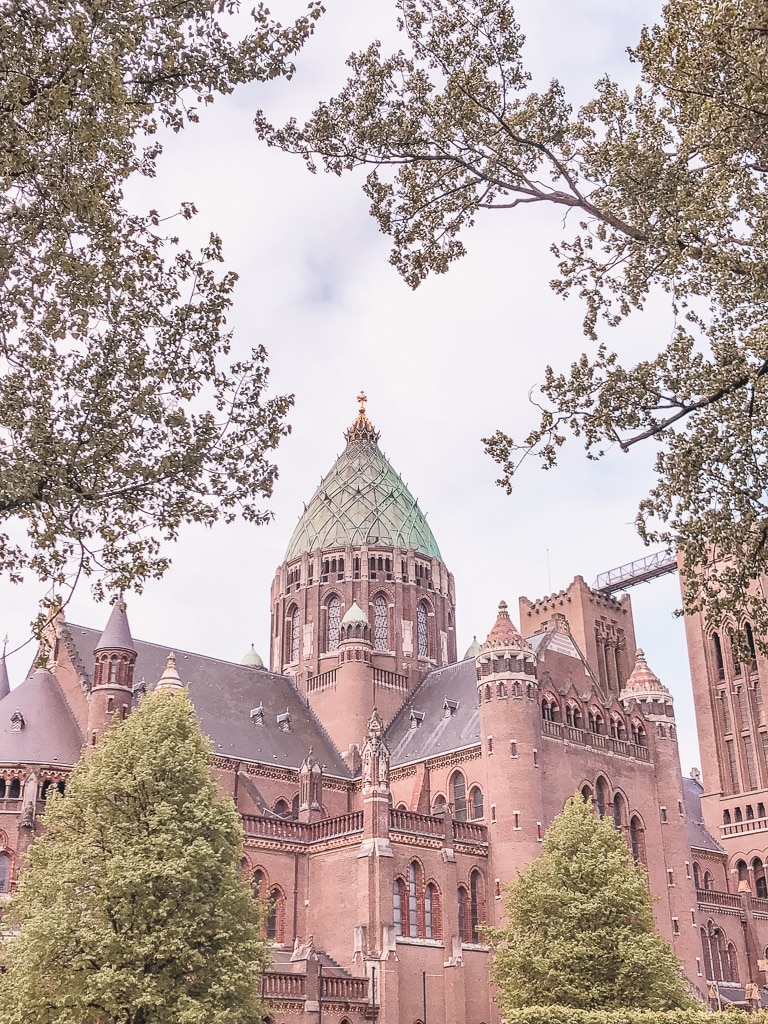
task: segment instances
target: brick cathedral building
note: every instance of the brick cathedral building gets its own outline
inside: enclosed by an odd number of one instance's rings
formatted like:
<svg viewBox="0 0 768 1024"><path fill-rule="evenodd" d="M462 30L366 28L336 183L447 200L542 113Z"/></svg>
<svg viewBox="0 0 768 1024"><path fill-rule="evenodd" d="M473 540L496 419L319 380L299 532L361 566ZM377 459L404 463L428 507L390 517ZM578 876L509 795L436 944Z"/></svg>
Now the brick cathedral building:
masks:
<svg viewBox="0 0 768 1024"><path fill-rule="evenodd" d="M430 1024L488 1024L498 1021L481 925L503 923L503 884L539 852L544 831L577 789L623 832L632 856L647 866L659 931L670 941L694 989L718 1002L740 1001L764 983L768 941L768 896L765 867L768 826L768 737L761 687L768 684L768 664L757 651L751 665L734 662L727 633L690 616L687 627L704 775L682 778L672 697L637 650L630 599L603 596L577 577L566 589L536 601L521 598L516 623L504 602L477 626L487 638L457 658L454 581L418 503L383 454L363 402L345 437L347 445L305 509L272 584L270 669L252 648L240 664L178 651L132 638L124 604L117 602L103 631L52 618L45 666L12 690L0 661L0 894L14 888L19 858L41 828L46 796L52 788L63 789L80 752L158 683L185 683L213 747L216 776L241 813L245 834L244 869L270 907L267 932L274 945L274 965L263 981L273 1022L417 1024L427 1013Z"/></svg>

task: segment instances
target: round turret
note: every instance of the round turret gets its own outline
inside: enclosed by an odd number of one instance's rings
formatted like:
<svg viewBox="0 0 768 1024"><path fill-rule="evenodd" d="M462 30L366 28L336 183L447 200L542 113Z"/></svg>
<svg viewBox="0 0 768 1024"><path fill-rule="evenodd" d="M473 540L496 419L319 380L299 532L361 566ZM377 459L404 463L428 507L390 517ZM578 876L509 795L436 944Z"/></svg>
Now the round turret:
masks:
<svg viewBox="0 0 768 1024"><path fill-rule="evenodd" d="M497 619L486 640L481 646L476 657L478 689L485 688L485 694L481 693L479 699L490 700L491 687L487 681L488 677L502 677L502 681L497 685L498 696L525 696L532 698L537 687L536 674L537 657L535 653L511 621L506 602L502 600L499 605ZM511 685L512 693L507 692Z"/></svg>

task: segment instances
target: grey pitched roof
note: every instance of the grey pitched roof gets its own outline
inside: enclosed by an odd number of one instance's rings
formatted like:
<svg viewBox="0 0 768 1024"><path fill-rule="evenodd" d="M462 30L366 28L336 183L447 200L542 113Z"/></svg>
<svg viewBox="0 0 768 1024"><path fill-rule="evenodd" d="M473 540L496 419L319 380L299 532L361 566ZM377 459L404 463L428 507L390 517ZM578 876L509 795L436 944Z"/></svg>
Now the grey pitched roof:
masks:
<svg viewBox="0 0 768 1024"><path fill-rule="evenodd" d="M432 672L423 681L397 715L387 730L386 737L391 752L391 764L395 766L433 757L452 751L474 746L480 742L479 712L477 707L476 666L473 658ZM447 701L457 705L454 709L445 707ZM415 728L411 712L417 715Z"/></svg>
<svg viewBox="0 0 768 1024"><path fill-rule="evenodd" d="M689 844L692 849L698 849L720 854L725 854L724 847L709 833L704 825L700 797L703 792L703 788L697 780L689 777L683 777L683 786Z"/></svg>
<svg viewBox="0 0 768 1024"><path fill-rule="evenodd" d="M132 638L127 616L125 604L121 597L113 606L107 624L94 650L114 649L136 651Z"/></svg>
<svg viewBox="0 0 768 1024"><path fill-rule="evenodd" d="M38 669L0 702L0 761L26 764L55 763L72 766L79 759L84 738L55 678L45 669ZM11 719L18 709L22 717L20 731L14 731Z"/></svg>
<svg viewBox="0 0 768 1024"><path fill-rule="evenodd" d="M177 667L183 683L189 685L189 693L204 731L212 740L214 754L298 770L310 747L329 775L349 779L349 771L323 727L288 677L206 656L136 640L137 659L134 676L136 684L143 679L150 690L163 674L170 650L175 650ZM96 630L68 623L64 628L72 640L82 665L90 668L99 636ZM277 715L290 715L289 731L283 731L277 723ZM251 717L251 711L263 707L263 724L257 724L259 716Z"/></svg>

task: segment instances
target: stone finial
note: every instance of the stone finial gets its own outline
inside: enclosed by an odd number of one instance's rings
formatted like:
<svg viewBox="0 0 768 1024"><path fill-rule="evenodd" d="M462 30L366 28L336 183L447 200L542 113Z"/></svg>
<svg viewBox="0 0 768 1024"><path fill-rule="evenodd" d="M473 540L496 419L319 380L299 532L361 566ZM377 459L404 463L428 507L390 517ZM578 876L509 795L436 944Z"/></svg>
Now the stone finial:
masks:
<svg viewBox="0 0 768 1024"><path fill-rule="evenodd" d="M162 690L177 691L183 689L183 684L179 675L176 665L175 653L170 652L162 675L155 687L156 691Z"/></svg>

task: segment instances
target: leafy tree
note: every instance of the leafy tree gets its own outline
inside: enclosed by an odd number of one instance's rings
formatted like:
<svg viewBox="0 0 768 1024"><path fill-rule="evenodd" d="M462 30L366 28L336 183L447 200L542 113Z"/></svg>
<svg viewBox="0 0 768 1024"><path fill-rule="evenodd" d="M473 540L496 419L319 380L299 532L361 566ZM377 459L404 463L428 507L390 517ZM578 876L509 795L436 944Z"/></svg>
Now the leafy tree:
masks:
<svg viewBox="0 0 768 1024"><path fill-rule="evenodd" d="M265 397L268 370L263 347L230 365L227 317L235 275L216 271L223 258L220 239L213 234L198 254L182 248L158 211L131 212L124 201L125 182L133 175L153 176L162 147L158 136L198 120L200 108L242 83L292 75L292 58L310 34L321 9L316 2L292 25L281 27L260 4L249 22L236 18L235 0L190 0L186 2L127 0L8 0L0 6L0 571L16 581L27 570L60 585L84 574L92 576L95 592L138 586L168 567L160 542L174 538L183 522L213 523L240 514L257 523L268 517L258 503L270 494L276 471L268 456L283 434L290 397ZM179 215L193 217L194 205L184 202ZM227 32L245 25L238 39Z"/></svg>
<svg viewBox="0 0 768 1024"><path fill-rule="evenodd" d="M219 795L211 774L209 744L201 733L187 696L166 692L149 694L127 720L111 727L95 749L74 768L65 797L50 799L45 816L45 830L32 845L8 914L20 931L3 949L7 971L0 982L0 1018L8 1024L240 1024L261 1019L256 979L267 963L266 941L259 936L259 907L241 873L242 829L232 801Z"/></svg>
<svg viewBox="0 0 768 1024"><path fill-rule="evenodd" d="M493 948L492 975L498 989L503 1014L516 1007L558 1005L576 1009L644 1008L659 1010L693 1007L679 963L667 942L654 929L652 898L644 869L632 861L625 841L609 819L599 820L579 793L575 795L545 833L541 855L529 864L516 882L506 887L507 926L488 931Z"/></svg>
<svg viewBox="0 0 768 1024"><path fill-rule="evenodd" d="M631 56L641 71L638 87L628 92L607 77L599 79L592 100L574 112L556 79L542 92L533 91L521 54L524 40L509 0L396 0L406 47L390 55L377 43L347 59L352 75L337 96L319 106L306 124L275 129L260 112L256 127L263 139L338 174L363 166L373 167L364 182L373 215L393 241L391 261L412 288L465 254L465 233L484 211L511 211L524 205L547 204L569 218L569 235L553 247L560 270L553 289L580 294L586 305L584 332L595 341L600 320L614 326L644 304L651 290L666 292L676 316L672 338L658 341L658 353L632 366L602 343L575 360L567 373L546 369L539 425L521 442L499 430L484 443L501 468L500 484L508 489L522 461L533 452L550 469L568 433L581 437L592 459L614 444L626 451L644 441L658 444L656 484L640 506L637 523L644 540L677 545L687 564L686 604L692 611L704 605L716 620L725 612L746 613L767 632L768 610L748 585L768 567L768 83L765 68L768 10L762 0L668 0L660 24L645 30Z"/></svg>

